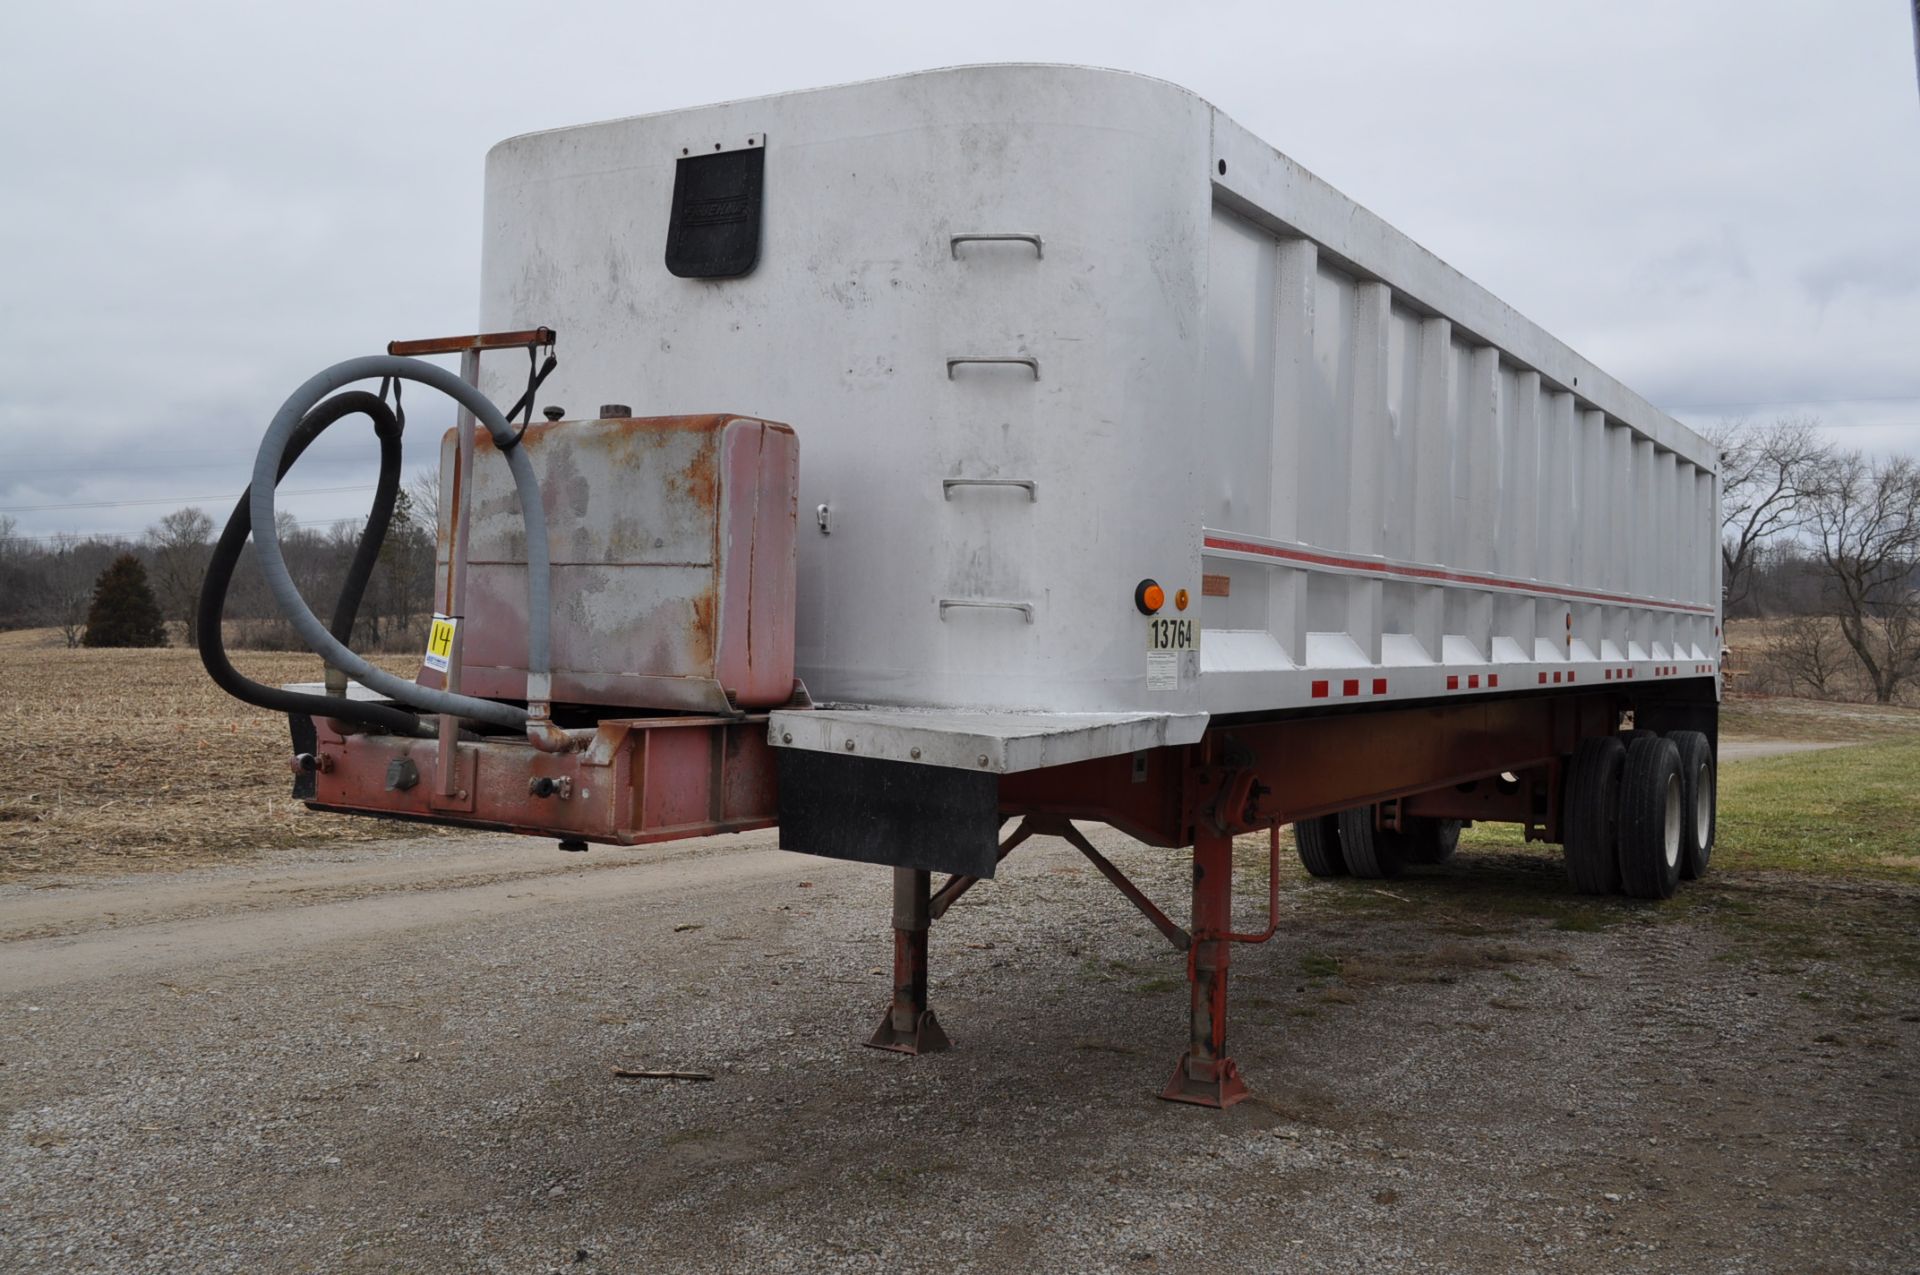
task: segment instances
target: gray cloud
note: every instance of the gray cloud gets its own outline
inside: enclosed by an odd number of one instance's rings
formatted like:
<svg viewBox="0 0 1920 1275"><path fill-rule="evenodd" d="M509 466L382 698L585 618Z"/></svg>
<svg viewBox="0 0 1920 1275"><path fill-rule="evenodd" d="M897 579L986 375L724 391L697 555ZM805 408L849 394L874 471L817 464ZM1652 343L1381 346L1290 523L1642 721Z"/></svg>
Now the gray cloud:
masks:
<svg viewBox="0 0 1920 1275"><path fill-rule="evenodd" d="M1691 419L1811 410L1851 441L1920 449L1920 136L1908 18L1899 6L1779 3L1457 4L971 4L963 22L917 6L852 0L817 11L745 0L720 10L604 2L539 8L474 0L456 5L10 5L0 15L10 65L0 95L0 507L237 492L262 425L285 392L316 367L399 337L469 330L476 306L481 159L492 142L523 131L961 62L1047 59L1127 67L1192 87L1652 398ZM139 529L168 508L161 505L19 514L23 531ZM370 484L370 450L329 439L288 486ZM364 497L348 494L290 501L300 517L348 516Z"/></svg>

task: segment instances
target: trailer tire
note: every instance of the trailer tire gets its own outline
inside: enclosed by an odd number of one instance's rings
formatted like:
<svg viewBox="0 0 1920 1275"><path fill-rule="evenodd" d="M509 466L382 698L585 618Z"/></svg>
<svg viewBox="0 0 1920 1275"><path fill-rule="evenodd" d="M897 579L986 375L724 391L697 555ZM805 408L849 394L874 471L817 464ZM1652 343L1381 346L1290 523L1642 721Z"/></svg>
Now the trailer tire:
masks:
<svg viewBox="0 0 1920 1275"><path fill-rule="evenodd" d="M1400 876L1406 864L1398 834L1377 830L1375 823L1375 806L1365 805L1342 811L1338 816L1340 848L1348 870L1355 878L1380 879Z"/></svg>
<svg viewBox="0 0 1920 1275"><path fill-rule="evenodd" d="M1451 859L1457 850L1463 824L1462 820L1415 817L1407 821L1411 825L1398 836L1398 842L1408 863L1421 865L1440 865Z"/></svg>
<svg viewBox="0 0 1920 1275"><path fill-rule="evenodd" d="M1566 782L1562 814L1564 857L1569 877L1577 892L1590 895L1608 895L1620 889L1617 839L1621 783L1627 748L1616 737L1604 736L1582 739L1574 754Z"/></svg>
<svg viewBox="0 0 1920 1275"><path fill-rule="evenodd" d="M1303 866L1310 875L1317 878L1334 878L1348 875L1348 869L1342 853L1338 832L1338 815L1329 815L1294 823L1293 829L1297 852Z"/></svg>
<svg viewBox="0 0 1920 1275"><path fill-rule="evenodd" d="M1683 824L1680 875L1685 880L1697 879L1705 874L1711 858L1717 823L1717 769L1712 746L1705 734L1689 731L1675 731L1666 736L1679 751L1682 781Z"/></svg>
<svg viewBox="0 0 1920 1275"><path fill-rule="evenodd" d="M1680 877L1684 831L1684 788L1679 750L1670 738L1647 737L1636 739L1628 749L1619 795L1619 863L1622 888L1631 897L1646 899L1671 898Z"/></svg>

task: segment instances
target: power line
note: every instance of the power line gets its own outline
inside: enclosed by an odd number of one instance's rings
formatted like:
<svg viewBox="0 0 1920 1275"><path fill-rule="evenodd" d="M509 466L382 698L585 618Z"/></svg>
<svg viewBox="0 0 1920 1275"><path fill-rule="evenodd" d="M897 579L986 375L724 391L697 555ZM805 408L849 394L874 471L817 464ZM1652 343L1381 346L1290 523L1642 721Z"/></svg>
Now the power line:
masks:
<svg viewBox="0 0 1920 1275"><path fill-rule="evenodd" d="M20 468L36 475L72 473L105 474L164 471L227 469L242 468L237 458L229 458L224 460L200 462L159 464L102 464L47 467L25 459L20 462ZM342 463L365 464L370 468L374 462L370 460L363 462L322 461L323 464L337 465ZM0 460L0 470L7 467L8 461Z"/></svg>
<svg viewBox="0 0 1920 1275"><path fill-rule="evenodd" d="M1725 408L1750 409L1813 406L1831 406L1861 403L1920 403L1920 393L1870 395L1866 394L1804 397L1767 400L1745 400L1703 401L1688 403L1664 403L1659 405L1669 412L1700 412Z"/></svg>
<svg viewBox="0 0 1920 1275"><path fill-rule="evenodd" d="M0 508L0 514L8 514L85 509L111 508L161 504L192 504L202 502L234 502L240 497L236 494L225 496L191 496L85 502ZM281 491L277 496L294 496L367 492L376 490L375 485L360 485Z"/></svg>
<svg viewBox="0 0 1920 1275"><path fill-rule="evenodd" d="M69 539L78 543L101 541L112 543L139 539L144 533L135 533L120 531L93 531L89 532L66 532L23 534L14 534L6 539L13 541L46 543ZM356 522L354 518L328 518L297 521L290 524L296 528L329 527L345 522Z"/></svg>

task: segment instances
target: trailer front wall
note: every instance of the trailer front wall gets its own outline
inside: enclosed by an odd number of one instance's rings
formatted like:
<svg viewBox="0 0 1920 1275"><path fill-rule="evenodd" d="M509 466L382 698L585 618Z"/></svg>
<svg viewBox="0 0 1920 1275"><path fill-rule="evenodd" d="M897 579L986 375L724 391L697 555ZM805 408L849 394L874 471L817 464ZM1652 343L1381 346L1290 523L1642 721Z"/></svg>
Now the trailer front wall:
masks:
<svg viewBox="0 0 1920 1275"><path fill-rule="evenodd" d="M1207 225L1205 103L1141 76L1001 66L931 73L560 130L504 141L488 156L481 323L492 330L531 314L560 331L559 364L541 398L581 415L600 402L630 403L641 416L737 411L792 423L801 449L796 650L799 675L820 701L1075 711L1193 706L1195 681L1174 694L1146 691L1145 632L1132 595L1144 575L1198 590L1199 527L1190 496L1192 395L1199 382ZM758 265L743 278L674 278L663 258L678 157L764 135L765 192ZM485 368L495 398L517 397L525 374L503 361ZM1041 241L961 240L956 235L1030 233ZM1032 359L1031 363L947 363L972 357Z"/></svg>

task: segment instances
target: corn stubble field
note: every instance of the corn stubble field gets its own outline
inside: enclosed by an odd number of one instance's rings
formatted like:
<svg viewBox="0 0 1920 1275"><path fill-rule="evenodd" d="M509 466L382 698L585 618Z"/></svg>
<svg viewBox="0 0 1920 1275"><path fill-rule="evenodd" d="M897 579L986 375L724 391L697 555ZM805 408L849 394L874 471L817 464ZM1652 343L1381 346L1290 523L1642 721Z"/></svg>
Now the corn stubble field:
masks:
<svg viewBox="0 0 1920 1275"><path fill-rule="evenodd" d="M235 702L211 683L192 649L66 649L51 631L18 631L0 637L0 881L53 872L123 871L225 860L260 850L346 841L364 842L424 832L385 821L312 813L290 798L289 741L285 717ZM319 679L321 663L312 655L278 652L233 652L234 665L245 675L270 685ZM410 677L418 662L404 657L378 657L381 666Z"/></svg>

